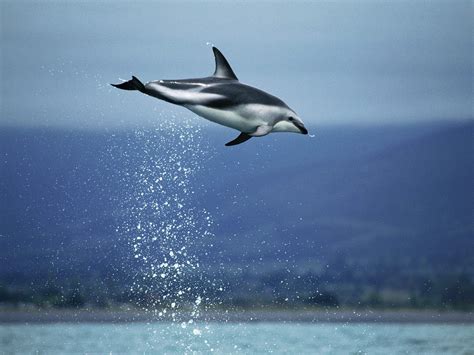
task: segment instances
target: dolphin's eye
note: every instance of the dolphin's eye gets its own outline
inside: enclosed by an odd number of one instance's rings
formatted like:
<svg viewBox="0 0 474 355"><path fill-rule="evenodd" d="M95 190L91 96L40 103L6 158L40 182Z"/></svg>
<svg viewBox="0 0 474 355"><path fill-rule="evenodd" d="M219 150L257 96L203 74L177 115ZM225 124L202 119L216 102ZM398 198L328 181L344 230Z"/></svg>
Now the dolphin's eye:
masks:
<svg viewBox="0 0 474 355"><path fill-rule="evenodd" d="M295 119L293 117L289 117L288 119L289 121L293 121Z"/></svg>

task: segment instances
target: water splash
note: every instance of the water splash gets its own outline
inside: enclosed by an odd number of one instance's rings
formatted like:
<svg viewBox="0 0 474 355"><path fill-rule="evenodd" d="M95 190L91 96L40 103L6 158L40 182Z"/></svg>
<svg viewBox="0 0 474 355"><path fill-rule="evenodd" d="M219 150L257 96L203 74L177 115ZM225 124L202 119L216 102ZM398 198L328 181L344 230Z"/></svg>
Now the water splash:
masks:
<svg viewBox="0 0 474 355"><path fill-rule="evenodd" d="M124 167L120 174L124 188L124 195L120 203L120 224L116 231L128 242L131 257L125 266L132 274L132 281L129 288L130 295L142 309L153 314L156 320L168 320L184 334L180 345L186 350L192 341L186 341L186 337L203 336L203 330L198 322L202 317L201 312L214 303L216 290L224 290L217 280L211 280L201 264L200 257L202 252L208 250L213 236L211 230L213 219L209 212L198 204L195 197L196 193L195 178L203 168L203 162L210 158L210 149L201 138L201 128L190 119L172 120L167 119L166 123L149 130L137 130L127 141L127 145L120 148L114 153L120 157Z"/></svg>

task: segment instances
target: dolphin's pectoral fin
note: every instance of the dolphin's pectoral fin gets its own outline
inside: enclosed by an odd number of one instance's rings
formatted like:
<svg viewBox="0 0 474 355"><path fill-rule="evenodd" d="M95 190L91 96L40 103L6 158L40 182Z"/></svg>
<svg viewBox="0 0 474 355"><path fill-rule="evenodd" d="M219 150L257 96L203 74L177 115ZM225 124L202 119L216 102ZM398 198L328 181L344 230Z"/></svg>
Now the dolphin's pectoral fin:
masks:
<svg viewBox="0 0 474 355"><path fill-rule="evenodd" d="M251 133L250 136L255 137L259 137L264 136L268 134L272 131L273 127L274 126L266 125L259 125L255 131L256 132Z"/></svg>
<svg viewBox="0 0 474 355"><path fill-rule="evenodd" d="M240 144L248 140L252 137L246 133L244 133L242 132L238 137L231 141L225 144L225 146L232 146Z"/></svg>
<svg viewBox="0 0 474 355"><path fill-rule="evenodd" d="M257 127L257 128L254 132L250 133L246 133L242 132L237 138L225 144L225 146L231 146L240 144L248 140L253 137L259 137L264 136L270 133L271 132L273 127L269 125L261 125Z"/></svg>
<svg viewBox="0 0 474 355"><path fill-rule="evenodd" d="M226 59L223 55L216 47L212 47L215 58L215 65L216 63L215 71L213 75L214 77L234 80L238 80L230 65Z"/></svg>

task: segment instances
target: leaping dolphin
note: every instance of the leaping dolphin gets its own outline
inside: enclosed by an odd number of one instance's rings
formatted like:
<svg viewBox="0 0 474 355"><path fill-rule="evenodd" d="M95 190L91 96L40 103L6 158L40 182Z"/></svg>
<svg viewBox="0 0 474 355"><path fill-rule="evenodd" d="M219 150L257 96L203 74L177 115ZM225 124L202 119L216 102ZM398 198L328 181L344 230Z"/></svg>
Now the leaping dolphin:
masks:
<svg viewBox="0 0 474 355"><path fill-rule="evenodd" d="M212 47L215 58L215 70L213 75L208 77L192 79L150 81L144 84L134 76L128 81L118 84L111 84L112 86L125 90L136 90L167 102L185 107L200 116L209 120L237 130L241 132L239 136L224 145L231 146L242 143L253 137L261 137L273 132L290 132L308 134L303 122L293 110L280 99L254 87L240 83L225 57L216 47Z"/></svg>

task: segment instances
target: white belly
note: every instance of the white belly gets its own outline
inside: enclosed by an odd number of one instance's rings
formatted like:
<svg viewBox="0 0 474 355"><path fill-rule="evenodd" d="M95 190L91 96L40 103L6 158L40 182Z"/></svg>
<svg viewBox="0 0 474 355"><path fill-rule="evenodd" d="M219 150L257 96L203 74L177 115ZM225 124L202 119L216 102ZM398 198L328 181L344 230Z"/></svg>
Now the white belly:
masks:
<svg viewBox="0 0 474 355"><path fill-rule="evenodd" d="M260 123L258 120L250 119L242 116L239 112L239 110L222 110L211 108L205 106L199 105L183 105L187 108L196 114L200 116L209 120L228 127L233 128L242 132L248 132L246 133L254 132Z"/></svg>

